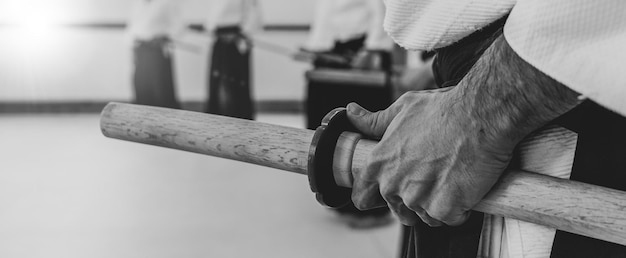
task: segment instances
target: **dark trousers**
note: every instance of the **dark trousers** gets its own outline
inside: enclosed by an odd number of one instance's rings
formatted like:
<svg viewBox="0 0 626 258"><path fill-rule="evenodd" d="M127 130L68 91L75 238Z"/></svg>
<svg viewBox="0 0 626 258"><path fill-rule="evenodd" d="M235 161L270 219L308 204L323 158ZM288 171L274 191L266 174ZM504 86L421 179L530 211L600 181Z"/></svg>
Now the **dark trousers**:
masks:
<svg viewBox="0 0 626 258"><path fill-rule="evenodd" d="M227 28L221 28L216 31L216 39L210 59L210 66L208 76L208 80L209 96L206 111L208 113L247 119L254 119L254 107L251 94L250 85L250 61L251 45L248 39L243 35L238 27L229 27Z"/></svg>
<svg viewBox="0 0 626 258"><path fill-rule="evenodd" d="M135 103L143 105L157 106L171 108L181 108L176 99L174 84L173 67L173 63L168 48L169 40L166 38L158 38L150 41L139 41L135 42L134 51L134 60L135 68L133 76L133 82L135 99Z"/></svg>

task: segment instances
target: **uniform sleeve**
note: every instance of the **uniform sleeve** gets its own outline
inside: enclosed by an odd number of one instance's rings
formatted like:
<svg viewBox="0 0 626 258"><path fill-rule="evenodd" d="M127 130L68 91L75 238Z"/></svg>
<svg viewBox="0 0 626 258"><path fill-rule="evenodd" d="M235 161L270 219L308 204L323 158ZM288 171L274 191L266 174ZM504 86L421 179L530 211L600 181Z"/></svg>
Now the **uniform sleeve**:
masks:
<svg viewBox="0 0 626 258"><path fill-rule="evenodd" d="M333 7L333 0L317 0L317 2L309 36L305 44L305 48L316 51L323 51L332 49L335 39L334 32L332 26L330 22L331 16L334 12Z"/></svg>
<svg viewBox="0 0 626 258"><path fill-rule="evenodd" d="M184 8L187 3L187 0L164 0L167 2L163 4L165 4L167 9L169 9L169 17L171 24L169 31L170 37L175 38L182 37L186 31L187 22L184 18Z"/></svg>
<svg viewBox="0 0 626 258"><path fill-rule="evenodd" d="M242 27L245 33L253 33L261 31L263 28L263 18L261 5L259 0L244 0L243 5L244 12L242 15Z"/></svg>
<svg viewBox="0 0 626 258"><path fill-rule="evenodd" d="M131 11L129 14L126 30L126 39L127 43L132 43L133 40L136 39L141 32L140 24L142 17L142 13L145 7L144 7L143 3L139 0L132 1Z"/></svg>
<svg viewBox="0 0 626 258"><path fill-rule="evenodd" d="M504 36L514 51L523 59L541 71L574 90L604 106L625 116L626 114L626 1L618 0L589 1L584 0L520 0L511 12L504 29Z"/></svg>
<svg viewBox="0 0 626 258"><path fill-rule="evenodd" d="M394 44L392 40L383 29L383 23L385 15L385 8L384 4L382 0L366 0L369 9L371 13L371 22L368 30L365 44L365 48L371 50L392 50Z"/></svg>
<svg viewBox="0 0 626 258"><path fill-rule="evenodd" d="M133 10L133 14L130 20L130 24L128 30L133 39L141 39L148 40L158 36L178 37L184 30L184 22L182 16L182 8L186 0L154 0L147 2L138 0L134 1Z"/></svg>
<svg viewBox="0 0 626 258"><path fill-rule="evenodd" d="M209 9L207 11L207 16L204 23L204 28L206 32L212 33L219 27L221 19L222 21L225 13L229 4L233 4L241 0L211 0L209 5Z"/></svg>
<svg viewBox="0 0 626 258"><path fill-rule="evenodd" d="M517 0L385 0L386 12L384 23L384 29L396 43L405 48L413 50L430 50L447 46L467 36L473 32L508 14Z"/></svg>

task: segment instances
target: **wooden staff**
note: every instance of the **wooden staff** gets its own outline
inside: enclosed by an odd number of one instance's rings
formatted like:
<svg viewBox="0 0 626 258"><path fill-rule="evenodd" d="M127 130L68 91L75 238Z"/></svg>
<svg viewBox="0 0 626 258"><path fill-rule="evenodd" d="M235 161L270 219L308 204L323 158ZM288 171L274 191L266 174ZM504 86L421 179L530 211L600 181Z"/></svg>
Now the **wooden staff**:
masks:
<svg viewBox="0 0 626 258"><path fill-rule="evenodd" d="M154 107L115 103L110 103L104 109L101 116L101 130L105 136L125 140L198 153L256 164L306 175L309 148L313 135L313 131L200 113ZM626 192L607 188L520 171L506 171L499 181L487 195L473 210L517 219L619 244L626 245ZM339 185L352 187L352 174L360 173L376 142L362 139L353 133L346 132L342 134L335 149L334 174Z"/></svg>

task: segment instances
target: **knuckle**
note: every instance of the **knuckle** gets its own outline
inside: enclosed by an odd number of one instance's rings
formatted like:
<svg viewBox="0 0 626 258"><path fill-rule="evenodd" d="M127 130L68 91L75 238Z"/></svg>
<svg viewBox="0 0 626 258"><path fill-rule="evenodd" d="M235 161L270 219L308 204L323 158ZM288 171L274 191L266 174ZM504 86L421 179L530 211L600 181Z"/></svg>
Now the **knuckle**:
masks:
<svg viewBox="0 0 626 258"><path fill-rule="evenodd" d="M412 201L411 199L404 199L407 200L406 204L408 208L419 213L421 211L425 211L421 204L420 203L416 201Z"/></svg>
<svg viewBox="0 0 626 258"><path fill-rule="evenodd" d="M452 214L446 217L441 219L441 221L445 223L446 225L455 226L461 225L469 219L469 212L461 212L463 213Z"/></svg>
<svg viewBox="0 0 626 258"><path fill-rule="evenodd" d="M398 220L399 220L401 224L408 226L414 226L417 222L418 221L414 218L410 218L403 216L398 216Z"/></svg>
<svg viewBox="0 0 626 258"><path fill-rule="evenodd" d="M416 203L411 203L408 207L416 213L423 222L432 227L437 227L442 226L442 224L441 220L437 217L432 215L429 211L425 209L420 205Z"/></svg>
<svg viewBox="0 0 626 258"><path fill-rule="evenodd" d="M443 208L437 207L439 208L431 209L425 209L425 212L432 218L441 221L445 221L448 217L449 216L449 212L447 208Z"/></svg>
<svg viewBox="0 0 626 258"><path fill-rule="evenodd" d="M426 212L422 210L423 211L417 211L416 213L419 217L422 222L432 227L440 226L440 223L436 220L429 216Z"/></svg>
<svg viewBox="0 0 626 258"><path fill-rule="evenodd" d="M401 197L397 195L397 192L388 184L382 183L380 186L380 192L384 199L389 202L400 203L404 202L403 201Z"/></svg>
<svg viewBox="0 0 626 258"><path fill-rule="evenodd" d="M357 193L353 193L351 197L352 203L353 203L355 208L359 210L366 210L374 208L380 206L380 201L378 201L376 197L368 192L364 191L365 192Z"/></svg>
<svg viewBox="0 0 626 258"><path fill-rule="evenodd" d="M425 210L430 217L447 225L454 226L460 225L466 221L466 217L465 213L452 205L441 205L443 206Z"/></svg>
<svg viewBox="0 0 626 258"><path fill-rule="evenodd" d="M396 102L398 103L402 103L410 101L415 98L416 95L419 94L417 91L409 91L403 94L398 98Z"/></svg>

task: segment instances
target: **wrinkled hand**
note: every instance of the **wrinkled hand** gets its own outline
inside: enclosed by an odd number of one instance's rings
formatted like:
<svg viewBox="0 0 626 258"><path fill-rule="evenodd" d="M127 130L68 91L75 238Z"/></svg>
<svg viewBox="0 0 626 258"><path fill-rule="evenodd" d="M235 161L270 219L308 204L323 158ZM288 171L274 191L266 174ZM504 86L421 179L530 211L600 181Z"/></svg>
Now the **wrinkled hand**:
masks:
<svg viewBox="0 0 626 258"><path fill-rule="evenodd" d="M508 164L514 147L509 141L499 141L498 135L470 115L468 110L459 103L459 95L450 88L436 90L406 93L386 110L372 113L354 103L348 104L348 116L351 122L366 135L381 140L373 150L365 168L359 173L354 175L352 199L357 208L364 210L388 205L404 225L413 225L420 219L431 226L450 225L459 225L468 218L470 209L479 202L495 183Z"/></svg>

